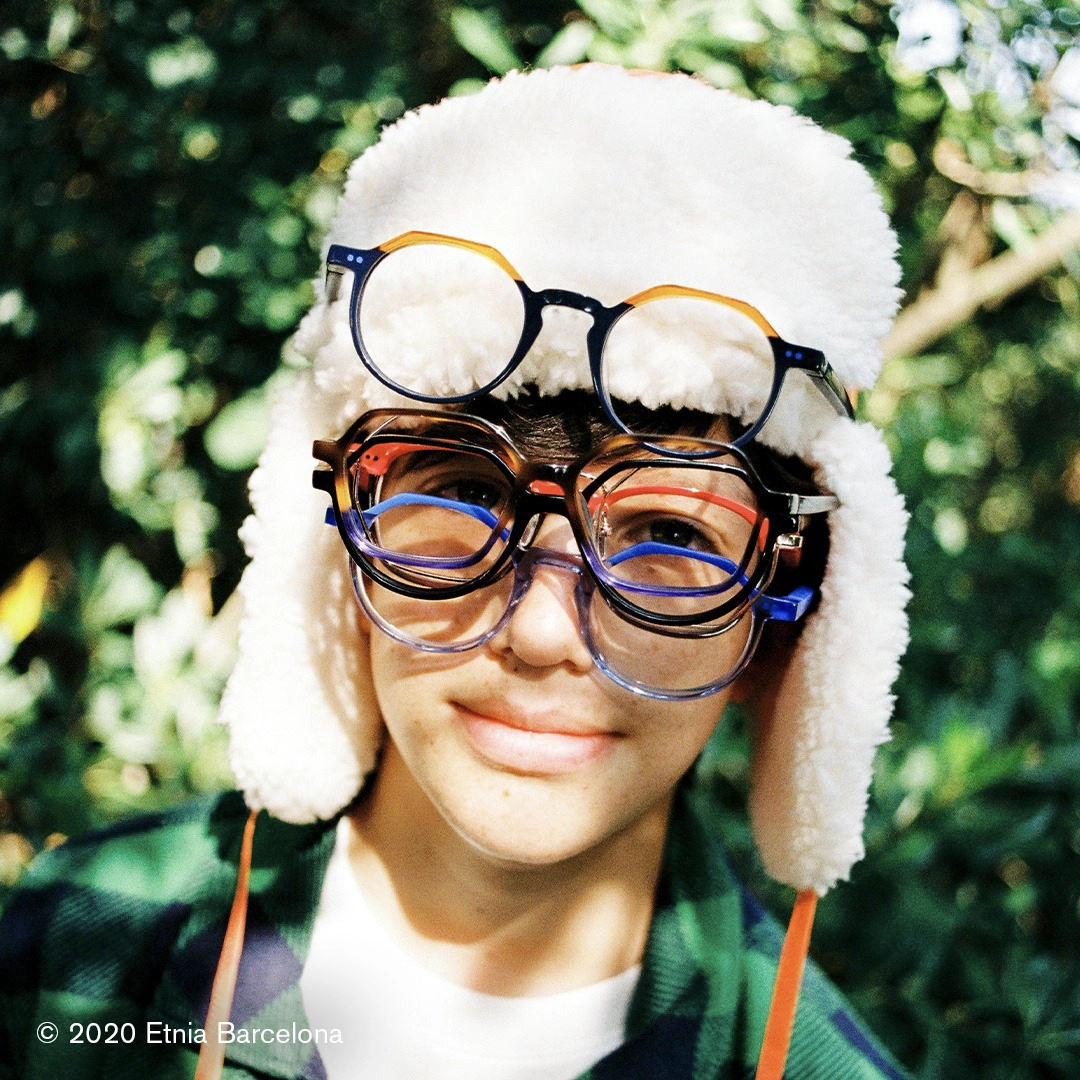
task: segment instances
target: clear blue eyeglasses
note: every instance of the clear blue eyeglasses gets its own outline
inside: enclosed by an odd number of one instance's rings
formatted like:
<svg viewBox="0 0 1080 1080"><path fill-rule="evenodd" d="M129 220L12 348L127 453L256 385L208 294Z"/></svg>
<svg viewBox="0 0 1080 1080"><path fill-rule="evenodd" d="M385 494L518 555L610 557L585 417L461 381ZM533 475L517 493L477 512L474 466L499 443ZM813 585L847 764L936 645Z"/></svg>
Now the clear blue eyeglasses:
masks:
<svg viewBox="0 0 1080 1080"><path fill-rule="evenodd" d="M580 311L593 319L586 338L593 387L606 416L619 431L636 434L616 408L621 386L661 379L673 356L688 357L703 374L703 384L712 383L713 371L730 366L733 356L745 356L753 368L772 359L773 377L763 405L731 442L739 448L755 437L771 415L789 372L798 371L811 378L838 414L853 416L851 400L821 351L784 341L760 311L743 301L697 289L673 285L654 286L610 307L591 297L561 289L532 290L505 257L491 246L434 233L409 231L371 250L332 245L327 256L328 295L337 298L345 270L353 273L349 323L355 348L366 368L385 385L410 399L431 403L463 403L487 393L508 377L528 354L542 329L545 308L558 307ZM445 394L430 382L435 371L448 372ZM466 392L450 392L451 386L460 386L463 373L474 386Z"/></svg>
<svg viewBox="0 0 1080 1080"><path fill-rule="evenodd" d="M316 441L314 456L331 467L313 472L313 484L332 497L327 519L337 526L353 562L356 593L372 621L397 640L429 652L458 652L479 646L506 625L540 567L575 573L577 610L582 638L601 671L633 692L672 700L710 695L729 683L749 660L765 621L800 619L814 595L805 587L777 597L767 593L782 552L799 550L805 521L839 505L834 495L785 493L768 487L742 451L720 443L683 436L614 436L587 457L570 463L528 460L497 425L461 414L415 409L374 411L361 417L339 441ZM572 554L547 550L531 543L548 513L568 520L579 552Z"/></svg>

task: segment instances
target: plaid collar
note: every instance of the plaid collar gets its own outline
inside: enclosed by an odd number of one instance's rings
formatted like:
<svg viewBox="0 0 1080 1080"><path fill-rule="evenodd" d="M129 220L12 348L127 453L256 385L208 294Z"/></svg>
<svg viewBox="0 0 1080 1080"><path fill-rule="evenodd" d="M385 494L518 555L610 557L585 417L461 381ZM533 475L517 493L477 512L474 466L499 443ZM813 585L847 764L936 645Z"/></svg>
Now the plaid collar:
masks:
<svg viewBox="0 0 1080 1080"><path fill-rule="evenodd" d="M16 1054L25 1054L27 1075L86 1075L86 1047L39 1043L33 1029L42 1020L155 1021L179 1032L198 1029L206 1010L234 886L241 834L248 811L234 792L68 843L39 861L7 907L0 935L0 1017ZM736 882L717 838L721 832L709 793L688 782L677 792L641 978L631 1003L625 1043L582 1075L582 1080L713 1080L753 1076L783 931ZM262 815L256 828L247 930L231 1016L237 1030L307 1028L299 984L334 838L333 822L296 827ZM810 965L806 973L787 1072L788 1080L902 1080L902 1075L872 1040L821 974ZM318 1049L297 1039L268 1043L238 1039L228 1046L227 1062L244 1074L326 1080ZM197 1046L158 1047L139 1067L129 1046L116 1047L106 1071L115 1076L166 1075L191 1075Z"/></svg>
<svg viewBox="0 0 1080 1080"><path fill-rule="evenodd" d="M658 896L640 979L631 1003L626 1043L585 1074L591 1080L655 1077L660 1066L671 1078L713 1077L738 1054L737 1035L747 919L759 920L761 910L737 884L714 834L709 832L700 797L682 789L675 802ZM298 828L261 815L256 829L247 928L231 1017L237 1029L308 1027L299 986L324 878L334 842L334 822ZM227 805L208 822L226 875L208 881L207 903L193 903L191 919L173 949L153 1008L163 1022L178 1029L197 1028L206 1012L227 913L228 873L235 867L244 808ZM240 1037L227 1047L226 1062L280 1077L324 1078L318 1051L293 1039L283 1043L240 1042Z"/></svg>

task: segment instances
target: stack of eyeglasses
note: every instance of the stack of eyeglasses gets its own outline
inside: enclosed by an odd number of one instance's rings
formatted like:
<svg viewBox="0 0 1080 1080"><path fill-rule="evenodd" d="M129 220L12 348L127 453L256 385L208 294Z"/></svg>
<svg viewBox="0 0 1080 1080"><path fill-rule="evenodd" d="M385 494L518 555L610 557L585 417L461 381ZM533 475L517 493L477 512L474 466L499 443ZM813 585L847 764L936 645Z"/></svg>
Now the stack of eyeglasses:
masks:
<svg viewBox="0 0 1080 1080"><path fill-rule="evenodd" d="M783 550L800 546L802 522L837 506L834 496L797 494L770 489L740 448L684 435L611 437L586 457L570 463L529 460L497 425L458 413L414 409L365 413L337 442L316 441L314 455L332 468L315 470L313 482L333 498L328 520L337 525L352 559L357 596L371 621L396 640L429 652L458 652L478 647L500 631L524 596L536 568L547 565L576 575L575 599L582 638L599 668L619 685L645 696L670 700L707 696L732 682L750 660L766 619L798 620L813 597L805 586L779 596L766 593ZM580 554L551 551L531 544L541 521L551 513L567 519ZM701 648L701 639L732 634L737 645L725 648Z"/></svg>
<svg viewBox="0 0 1080 1080"><path fill-rule="evenodd" d="M580 633L595 663L612 680L633 692L665 701L704 697L730 684L747 666L767 621L800 619L814 596L805 585L778 596L768 591L784 549L799 549L806 521L839 505L832 495L778 490L764 481L743 450L765 424L791 370L810 377L839 414L853 412L846 394L820 351L784 342L757 309L736 299L682 286L659 285L612 306L566 289L532 290L503 255L486 245L431 233L409 232L371 250L331 246L327 266L330 300L336 300L346 270L352 273L349 319L357 355L376 378L409 399L453 407L486 394L509 376L533 348L547 307L568 307L592 317L587 346L594 389L608 421L622 433L571 464L529 460L499 426L458 412L414 409L368 412L340 440L315 442L314 456L332 468L315 470L313 483L333 498L327 521L337 525L350 555L356 595L371 621L394 639L425 651L452 653L474 649L504 628L541 566L573 573ZM627 380L656 378L671 355L691 356L708 381L735 355L773 362L773 379L761 407L728 442L635 430L616 402ZM552 513L568 520L579 552L552 551L533 543L541 522ZM473 372L473 390L436 394L423 380L442 368ZM725 647L702 648L702 640L723 636Z"/></svg>

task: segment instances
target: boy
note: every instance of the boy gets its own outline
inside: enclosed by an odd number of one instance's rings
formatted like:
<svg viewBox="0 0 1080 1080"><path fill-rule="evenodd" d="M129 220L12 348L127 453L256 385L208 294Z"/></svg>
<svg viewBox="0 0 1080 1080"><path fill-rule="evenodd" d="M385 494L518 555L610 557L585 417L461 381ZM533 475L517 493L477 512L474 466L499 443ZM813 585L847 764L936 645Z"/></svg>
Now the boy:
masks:
<svg viewBox="0 0 1080 1080"><path fill-rule="evenodd" d="M326 289L295 339L313 367L279 402L253 487L239 661L223 703L238 784L259 818L253 848L237 799L187 809L45 859L8 915L8 1016L16 1075L185 1075L214 1076L223 1055L230 1075L406 1077L730 1077L780 1077L813 903L858 860L873 750L886 735L890 687L904 643L903 514L879 435L852 420L843 383L870 383L896 297L895 243L869 180L844 143L785 110L735 98L683 77L657 78L595 67L518 75L404 118L354 165L329 239ZM753 829L768 871L801 892L783 962L776 929L732 879L690 769L732 696L746 697L754 724ZM826 1078L899 1076L817 973L804 985L785 1076ZM240 882L221 946L239 848Z"/></svg>

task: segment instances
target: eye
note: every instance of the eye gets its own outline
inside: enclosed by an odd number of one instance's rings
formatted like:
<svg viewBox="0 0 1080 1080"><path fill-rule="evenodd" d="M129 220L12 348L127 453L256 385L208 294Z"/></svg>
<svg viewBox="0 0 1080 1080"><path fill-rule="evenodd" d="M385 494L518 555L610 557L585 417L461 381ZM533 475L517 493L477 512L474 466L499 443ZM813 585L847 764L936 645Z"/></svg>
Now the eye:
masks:
<svg viewBox="0 0 1080 1080"><path fill-rule="evenodd" d="M674 547L692 548L701 549L707 546L703 536L700 531L687 522L674 518L661 518L650 522L648 527L649 539L654 542Z"/></svg>
<svg viewBox="0 0 1080 1080"><path fill-rule="evenodd" d="M434 496L454 503L479 507L499 515L509 498L510 484L493 463L480 455L439 449L420 451L400 456L388 472L379 493L380 499L387 499L400 493Z"/></svg>
<svg viewBox="0 0 1080 1080"><path fill-rule="evenodd" d="M465 478L446 484L438 493L455 501L483 507L487 509L493 509L499 505L504 497L502 489L491 483L479 478Z"/></svg>

